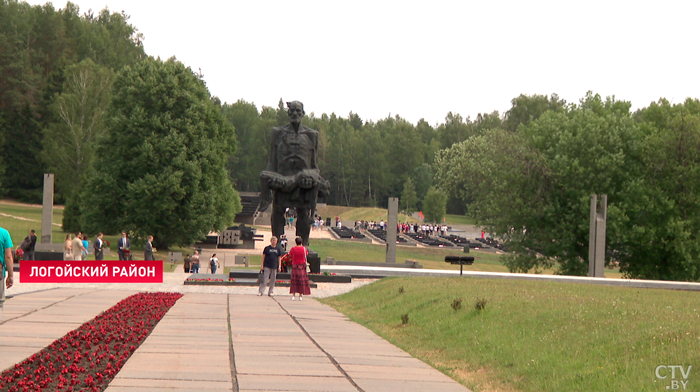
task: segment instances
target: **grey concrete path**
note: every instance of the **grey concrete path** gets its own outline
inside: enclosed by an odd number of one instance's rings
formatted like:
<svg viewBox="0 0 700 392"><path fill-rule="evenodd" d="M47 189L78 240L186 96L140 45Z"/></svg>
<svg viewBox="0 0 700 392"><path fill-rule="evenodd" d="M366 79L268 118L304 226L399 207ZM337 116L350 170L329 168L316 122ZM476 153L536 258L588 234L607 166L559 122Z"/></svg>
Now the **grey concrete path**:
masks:
<svg viewBox="0 0 700 392"><path fill-rule="evenodd" d="M109 392L164 391L186 392L191 391L452 391L470 392L466 388L384 340L367 329L350 321L343 315L311 298L293 302L287 295L273 297L249 295L198 293L186 293L169 311L145 341L135 352L107 388ZM0 371L21 361L136 291L60 288L17 295L6 302L6 311L0 319Z"/></svg>
<svg viewBox="0 0 700 392"><path fill-rule="evenodd" d="M106 390L110 392L133 391L175 391L182 392L193 391L232 391L234 387L230 356L227 303L228 294L207 294L191 293L183 296L160 321L146 340L133 354Z"/></svg>
<svg viewBox="0 0 700 392"><path fill-rule="evenodd" d="M289 296L261 297L245 295L211 294L186 294L169 312L125 365L109 387L107 392L169 390L181 392L190 391L420 391L469 391L465 387L385 341L367 329L353 322L331 308L309 298L304 301L291 301Z"/></svg>

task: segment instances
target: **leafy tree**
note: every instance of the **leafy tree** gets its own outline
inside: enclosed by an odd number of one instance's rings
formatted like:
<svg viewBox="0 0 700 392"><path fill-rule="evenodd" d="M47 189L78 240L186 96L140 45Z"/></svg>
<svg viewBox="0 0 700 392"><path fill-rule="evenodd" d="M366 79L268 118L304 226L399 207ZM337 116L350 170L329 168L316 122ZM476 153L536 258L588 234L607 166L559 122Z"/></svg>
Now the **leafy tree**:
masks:
<svg viewBox="0 0 700 392"><path fill-rule="evenodd" d="M5 158L6 170L3 177L3 183L12 185L8 190L10 196L32 202L41 202L43 172L47 169L43 158L43 131L62 121L52 111L54 97L61 93L64 84L62 79L65 69L87 58L99 65L114 70L120 69L124 64L133 64L144 58L141 35L128 22L129 17L122 13L111 13L106 9L94 16L91 11L80 16L78 5L68 2L64 9L55 9L51 3L35 6L15 0L1 0L0 5L0 115L4 120L5 142L1 155ZM59 183L65 177L57 176Z"/></svg>
<svg viewBox="0 0 700 392"><path fill-rule="evenodd" d="M592 193L607 194L609 202L608 219L608 236L615 239L621 231L620 225L622 190L639 173L638 154L639 130L629 112L630 103L609 98L605 100L590 93L577 105L570 105L565 112L549 111L516 132L493 130L482 136L472 137L463 143L441 153L436 161L438 185L466 200L472 200L467 212L488 230L506 240L515 254L508 261L510 270L521 271L536 267L546 268L555 261L561 274L585 275L588 267L589 199Z"/></svg>
<svg viewBox="0 0 700 392"><path fill-rule="evenodd" d="M239 146L229 158L227 166L230 177L239 191L259 191L260 177L260 171L264 169L267 163L271 129L276 125L276 114L272 108L264 108L260 114L254 104L240 100L232 104L224 104L221 109L222 113L234 127Z"/></svg>
<svg viewBox="0 0 700 392"><path fill-rule="evenodd" d="M86 173L91 166L94 156L94 146L104 133L104 123L103 118L108 108L111 97L110 91L113 76L110 70L95 64L89 58L78 64L68 67L65 72L66 78L63 90L55 99L52 107L55 115L60 122L50 124L45 131L44 148L44 158L50 170L56 174L56 189L68 198L72 197L74 189L79 189Z"/></svg>
<svg viewBox="0 0 700 392"><path fill-rule="evenodd" d="M181 63L172 58L167 61L149 59L120 71L114 81L113 98L107 118L107 134L99 143L94 168L82 193L82 221L86 231L92 233L100 231L112 233L125 229L141 239L148 235L154 235L157 246L165 249L172 244L187 245L203 237L211 230L221 230L233 221L235 215L241 208L238 196L227 176L225 166L228 156L236 149L235 132L212 100L202 80Z"/></svg>
<svg viewBox="0 0 700 392"><path fill-rule="evenodd" d="M449 112L445 118L445 122L438 127L437 132L439 136L440 144L441 148L448 148L454 144L462 142L472 135L470 128L470 120L468 117L465 122L462 116L456 113Z"/></svg>
<svg viewBox="0 0 700 392"><path fill-rule="evenodd" d="M522 94L511 101L512 105L511 109L505 113L503 124L503 128L509 131L513 132L517 130L518 126L522 125L526 125L537 119L545 112L551 110L561 112L565 110L567 102L559 98L557 94L553 94L549 97L542 95L536 95L528 96Z"/></svg>
<svg viewBox="0 0 700 392"><path fill-rule="evenodd" d="M423 211L426 222L441 223L446 213L446 205L447 197L445 193L435 187L431 187L428 191L424 200L423 201Z"/></svg>
<svg viewBox="0 0 700 392"><path fill-rule="evenodd" d="M44 167L40 161L41 151L41 133L36 116L29 103L25 103L21 111L12 111L9 115L5 125L3 157L6 168L3 182L6 186L8 196L24 201L33 202L40 202L41 198Z"/></svg>
<svg viewBox="0 0 700 392"><path fill-rule="evenodd" d="M415 187L410 177L405 180L403 191L401 195L401 204L405 213L410 216L415 211L417 199L416 194Z"/></svg>
<svg viewBox="0 0 700 392"><path fill-rule="evenodd" d="M641 145L640 160L644 171L625 189L621 207L623 212L621 234L614 238L615 258L619 261L621 270L625 276L633 278L690 281L700 280L700 195L700 102L696 99L688 99L683 103L672 105L664 98L639 112L636 116L646 135Z"/></svg>
<svg viewBox="0 0 700 392"><path fill-rule="evenodd" d="M434 172L432 165L428 163L423 163L423 164L415 168L411 176L415 187L417 200L416 207L418 209L422 209L422 202L431 186L433 186Z"/></svg>

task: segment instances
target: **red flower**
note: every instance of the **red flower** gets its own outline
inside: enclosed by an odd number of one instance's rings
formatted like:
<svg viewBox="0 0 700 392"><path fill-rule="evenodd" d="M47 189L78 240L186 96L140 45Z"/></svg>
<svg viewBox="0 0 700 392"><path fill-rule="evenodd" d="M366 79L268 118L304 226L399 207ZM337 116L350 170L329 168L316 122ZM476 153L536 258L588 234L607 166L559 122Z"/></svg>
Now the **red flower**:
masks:
<svg viewBox="0 0 700 392"><path fill-rule="evenodd" d="M57 390L66 391L79 390L98 391L104 388L121 368L128 358L145 339L152 329L168 310L182 295L178 293L140 293L123 300L97 317L52 343L47 348L0 374L0 390L7 387L9 391L32 390ZM124 341L135 341L128 348ZM74 346L76 350L66 350ZM96 386L103 383L103 387Z"/></svg>

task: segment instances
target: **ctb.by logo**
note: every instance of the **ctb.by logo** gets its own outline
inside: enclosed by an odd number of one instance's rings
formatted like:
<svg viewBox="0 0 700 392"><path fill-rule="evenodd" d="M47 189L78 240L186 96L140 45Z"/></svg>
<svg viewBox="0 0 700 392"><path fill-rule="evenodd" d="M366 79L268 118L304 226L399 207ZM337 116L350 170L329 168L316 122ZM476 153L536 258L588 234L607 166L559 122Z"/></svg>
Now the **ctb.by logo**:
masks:
<svg viewBox="0 0 700 392"><path fill-rule="evenodd" d="M658 379L664 380L670 378L670 385L666 385L666 389L673 390L677 390L682 388L684 390L686 389L689 382L688 377L693 366L689 365L686 370L682 365L658 365L655 370L655 374ZM682 380L677 379L677 369L678 371L678 375L682 377Z"/></svg>

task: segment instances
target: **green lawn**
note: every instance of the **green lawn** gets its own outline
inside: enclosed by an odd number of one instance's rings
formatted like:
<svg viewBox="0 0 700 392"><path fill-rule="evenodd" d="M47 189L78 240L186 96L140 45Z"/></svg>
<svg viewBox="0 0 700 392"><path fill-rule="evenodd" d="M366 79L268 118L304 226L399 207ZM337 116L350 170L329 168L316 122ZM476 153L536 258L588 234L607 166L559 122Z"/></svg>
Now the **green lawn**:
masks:
<svg viewBox="0 0 700 392"><path fill-rule="evenodd" d="M448 225L475 225L476 223L474 220L466 216L462 215L457 215L447 214L445 217L445 224Z"/></svg>
<svg viewBox="0 0 700 392"><path fill-rule="evenodd" d="M387 278L344 295L321 300L403 349L475 391L662 391L670 384L670 380L657 380L654 374L655 366L667 364L693 366L688 390L697 390L697 367L700 360L700 293L668 290L634 289L588 285L473 278ZM487 300L485 310L479 311L474 308L478 297ZM451 306L456 299L462 301L462 308L455 311ZM401 315L408 315L408 323L402 326Z"/></svg>
<svg viewBox="0 0 700 392"><path fill-rule="evenodd" d="M341 220L348 221L356 221L360 220L369 221L374 221L378 222L382 220L387 221L388 217L388 213L387 209L367 207L353 207L331 206L317 208L318 214L325 219L326 217L330 217L333 224L335 216L339 216ZM399 222L419 222L415 219L407 216L403 214L398 215Z"/></svg>
<svg viewBox="0 0 700 392"><path fill-rule="evenodd" d="M34 229L39 239L41 235L41 208L34 207L0 204L0 213L23 218L27 220L0 215L0 227L7 229L10 233L13 242L16 246L20 244L29 233L29 229ZM66 235L64 234L59 226L53 226L52 235L52 243L62 243ZM54 208L53 213L53 222L61 225L63 216L63 209Z"/></svg>
<svg viewBox="0 0 700 392"><path fill-rule="evenodd" d="M385 262L386 249L384 245L356 242L310 239L310 248L318 253L322 261L331 256L334 260L351 261ZM415 260L419 262L427 269L436 269L459 270L459 266L445 263L443 258L448 255L455 255L462 256L467 255L460 249L412 247L397 246L397 263L403 263L407 260ZM464 271L508 272L507 268L500 262L500 255L492 252L472 250L468 255L475 258L474 264L470 266L464 266ZM621 278L621 275L617 269L606 269L605 276L609 278ZM544 274L555 274L554 269L541 271Z"/></svg>
<svg viewBox="0 0 700 392"><path fill-rule="evenodd" d="M322 261L331 256L334 260L350 261L386 262L386 245L341 241L310 239L310 248L318 253ZM434 269L444 269L459 270L459 266L449 264L444 262L444 257L448 255L465 255L461 248L449 250L438 248L426 248L397 246L397 263L403 263L407 260L415 260L421 263L425 268ZM463 270L502 272L508 271L499 261L499 255L488 252L473 251L468 255L475 257L475 263L471 266L465 266Z"/></svg>

